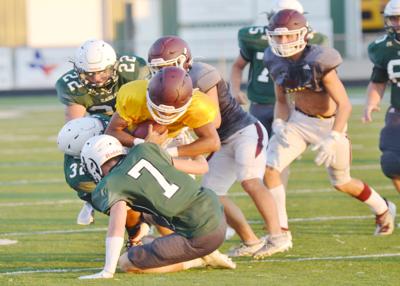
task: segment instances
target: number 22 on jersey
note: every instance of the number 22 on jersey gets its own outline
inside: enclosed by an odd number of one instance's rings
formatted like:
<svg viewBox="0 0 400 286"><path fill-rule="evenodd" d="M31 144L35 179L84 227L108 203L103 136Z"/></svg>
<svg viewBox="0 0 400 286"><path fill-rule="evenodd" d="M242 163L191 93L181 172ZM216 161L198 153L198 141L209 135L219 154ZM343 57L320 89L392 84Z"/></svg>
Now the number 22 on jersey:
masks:
<svg viewBox="0 0 400 286"><path fill-rule="evenodd" d="M165 197L170 198L179 190L178 186L174 184L170 184L159 170L153 165L148 161L144 159L141 159L134 165L128 173L128 175L134 178L134 179L138 179L142 174L141 170L145 169L152 175L164 191L163 194Z"/></svg>

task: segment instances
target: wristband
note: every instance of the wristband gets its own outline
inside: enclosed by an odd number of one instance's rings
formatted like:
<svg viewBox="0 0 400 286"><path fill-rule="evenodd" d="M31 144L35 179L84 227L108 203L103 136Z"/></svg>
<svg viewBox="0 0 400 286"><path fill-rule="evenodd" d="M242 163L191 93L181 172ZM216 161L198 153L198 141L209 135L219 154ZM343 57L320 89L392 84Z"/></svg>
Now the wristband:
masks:
<svg viewBox="0 0 400 286"><path fill-rule="evenodd" d="M178 148L176 147L169 147L171 148L167 148L166 151L171 157L178 157Z"/></svg>
<svg viewBox="0 0 400 286"><path fill-rule="evenodd" d="M133 141L133 142L135 146L141 144L145 142L145 140L140 138L135 138Z"/></svg>

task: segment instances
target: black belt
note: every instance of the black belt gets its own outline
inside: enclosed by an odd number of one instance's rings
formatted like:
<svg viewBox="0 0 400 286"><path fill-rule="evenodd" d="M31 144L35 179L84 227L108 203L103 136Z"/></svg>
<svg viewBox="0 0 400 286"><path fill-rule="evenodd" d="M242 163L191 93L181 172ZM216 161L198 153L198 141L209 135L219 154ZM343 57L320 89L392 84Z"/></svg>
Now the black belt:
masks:
<svg viewBox="0 0 400 286"><path fill-rule="evenodd" d="M295 110L307 116L312 118L327 119L334 117L337 114L328 115L330 116L318 115L314 115L308 114L296 107L295 106Z"/></svg>

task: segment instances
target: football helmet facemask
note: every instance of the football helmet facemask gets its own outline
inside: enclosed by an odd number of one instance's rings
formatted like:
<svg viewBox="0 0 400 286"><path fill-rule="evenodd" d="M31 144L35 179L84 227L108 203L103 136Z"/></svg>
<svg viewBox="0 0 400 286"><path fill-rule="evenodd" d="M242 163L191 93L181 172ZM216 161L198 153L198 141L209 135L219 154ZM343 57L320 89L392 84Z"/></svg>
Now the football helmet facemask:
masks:
<svg viewBox="0 0 400 286"><path fill-rule="evenodd" d="M267 27L267 38L271 47L272 52L279 57L289 57L302 51L305 47L309 38L308 36L312 31L304 15L296 10L288 9L284 9L273 15ZM286 37L286 41L282 41L282 37Z"/></svg>
<svg viewBox="0 0 400 286"><path fill-rule="evenodd" d="M184 40L177 36L165 36L160 38L155 42L151 46L148 53L148 62L149 68L153 76L158 70L159 70L167 66L174 66L179 67L187 71L191 68L193 60L192 58L190 49L188 45Z"/></svg>
<svg viewBox="0 0 400 286"><path fill-rule="evenodd" d="M103 92L108 93L112 93L112 88L116 83L118 79L118 72L117 74L118 63L114 49L107 43L101 40L88 40L80 47L77 49L76 56L74 63L74 68L78 74L80 82L88 89L99 93Z"/></svg>
<svg viewBox="0 0 400 286"><path fill-rule="evenodd" d="M149 83L147 94L147 107L154 120L158 123L164 125L168 125L173 123L181 117L185 113L191 102L193 89L192 81L189 75L182 68L176 67L165 67L156 73L152 78Z"/></svg>
<svg viewBox="0 0 400 286"><path fill-rule="evenodd" d="M90 138L94 136L99 135L103 133L106 127L100 119L93 117L87 116L89 117L85 117L73 119L67 122L58 133L57 141L58 149L68 155L76 157L79 157L82 148L85 142Z"/></svg>
<svg viewBox="0 0 400 286"><path fill-rule="evenodd" d="M118 156L127 154L127 150L115 137L108 135L100 135L91 138L85 142L81 152L81 161L85 169L93 178L95 182L99 182L104 175L101 166L109 160L113 158Z"/></svg>
<svg viewBox="0 0 400 286"><path fill-rule="evenodd" d="M385 28L387 32L391 34L391 33L395 34L397 38L400 38L400 0L390 0L386 5L384 11L384 18Z"/></svg>

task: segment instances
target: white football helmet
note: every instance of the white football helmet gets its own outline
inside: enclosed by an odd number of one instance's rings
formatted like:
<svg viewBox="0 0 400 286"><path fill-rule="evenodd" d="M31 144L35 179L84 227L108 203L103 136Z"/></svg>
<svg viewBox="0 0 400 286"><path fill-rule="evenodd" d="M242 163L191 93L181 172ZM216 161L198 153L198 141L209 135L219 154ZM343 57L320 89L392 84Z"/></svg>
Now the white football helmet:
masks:
<svg viewBox="0 0 400 286"><path fill-rule="evenodd" d="M299 1L295 0L276 0L274 5L273 12L278 12L282 10L288 9L295 10L302 14L304 13L304 10L302 5Z"/></svg>
<svg viewBox="0 0 400 286"><path fill-rule="evenodd" d="M400 34L400 25L397 20L394 24L391 18L394 17L400 17L400 0L390 0L386 5L384 11L384 15L385 29L390 33Z"/></svg>
<svg viewBox="0 0 400 286"><path fill-rule="evenodd" d="M109 160L113 158L118 156L127 154L127 150L115 137L108 135L101 135L90 138L86 141L82 149L81 154L81 161L85 169L93 178L95 182L99 182L103 176L101 166Z"/></svg>
<svg viewBox="0 0 400 286"><path fill-rule="evenodd" d="M57 143L58 149L68 155L79 157L82 148L85 142L90 138L94 136L104 133L105 127L100 119L88 116L88 117L77 118L69 121L64 125L58 134Z"/></svg>
<svg viewBox="0 0 400 286"><path fill-rule="evenodd" d="M115 51L109 44L101 40L88 40L80 47L77 49L76 56L74 63L74 67L78 74L81 82L89 89L102 88L109 86L111 84L115 84L118 79L117 69L118 63Z"/></svg>

